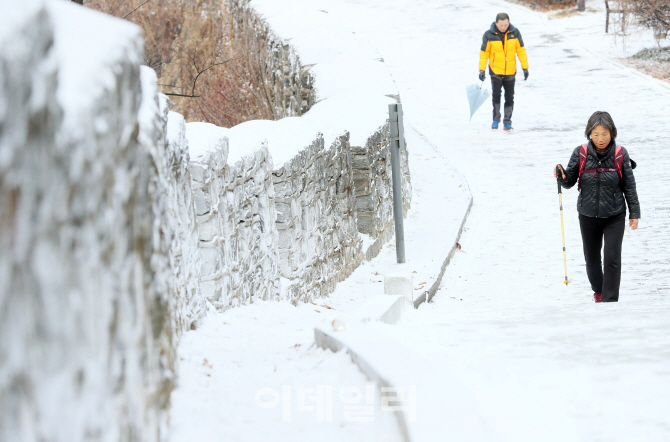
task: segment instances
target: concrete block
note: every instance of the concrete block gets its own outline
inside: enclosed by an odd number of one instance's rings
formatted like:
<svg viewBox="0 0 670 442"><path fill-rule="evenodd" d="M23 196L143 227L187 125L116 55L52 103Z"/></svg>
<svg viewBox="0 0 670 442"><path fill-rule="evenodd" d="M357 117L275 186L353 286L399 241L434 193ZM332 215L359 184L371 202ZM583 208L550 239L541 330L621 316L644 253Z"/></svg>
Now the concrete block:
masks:
<svg viewBox="0 0 670 442"><path fill-rule="evenodd" d="M406 302L404 296L396 296L376 295L367 299L355 313L362 322L379 321L389 324L395 324L401 319L403 310Z"/></svg>
<svg viewBox="0 0 670 442"><path fill-rule="evenodd" d="M391 274L384 275L384 294L389 295L402 296L411 302L413 302L413 278L411 274L397 273Z"/></svg>

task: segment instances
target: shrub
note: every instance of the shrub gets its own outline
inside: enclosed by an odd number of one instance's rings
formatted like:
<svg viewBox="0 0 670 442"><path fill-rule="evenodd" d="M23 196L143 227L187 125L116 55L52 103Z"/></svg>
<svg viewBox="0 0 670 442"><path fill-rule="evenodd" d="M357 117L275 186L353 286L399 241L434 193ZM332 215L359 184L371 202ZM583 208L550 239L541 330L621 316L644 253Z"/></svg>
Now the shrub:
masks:
<svg viewBox="0 0 670 442"><path fill-rule="evenodd" d="M645 27L653 30L657 39L665 38L670 30L670 0L620 0L624 10L634 15L638 23Z"/></svg>
<svg viewBox="0 0 670 442"><path fill-rule="evenodd" d="M251 119L275 119L275 114L272 96L272 82L265 66L265 52L268 46L267 32L262 32L262 22L235 23L223 0L90 0L84 5L132 21L142 28L145 38L145 63L156 71L161 92L171 95L174 110L183 114L188 121L204 121L225 127L229 127Z"/></svg>
<svg viewBox="0 0 670 442"><path fill-rule="evenodd" d="M556 9L562 9L577 6L577 0L524 0L524 3L528 4L528 5L537 9L551 10Z"/></svg>

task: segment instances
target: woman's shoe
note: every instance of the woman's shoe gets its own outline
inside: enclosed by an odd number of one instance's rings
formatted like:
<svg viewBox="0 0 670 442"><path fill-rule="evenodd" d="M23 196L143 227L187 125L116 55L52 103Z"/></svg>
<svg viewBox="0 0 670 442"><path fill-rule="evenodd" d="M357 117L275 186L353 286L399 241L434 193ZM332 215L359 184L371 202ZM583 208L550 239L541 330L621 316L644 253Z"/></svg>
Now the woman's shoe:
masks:
<svg viewBox="0 0 670 442"><path fill-rule="evenodd" d="M602 302L602 294L600 293L594 293L593 297L594 297L595 302L598 303Z"/></svg>

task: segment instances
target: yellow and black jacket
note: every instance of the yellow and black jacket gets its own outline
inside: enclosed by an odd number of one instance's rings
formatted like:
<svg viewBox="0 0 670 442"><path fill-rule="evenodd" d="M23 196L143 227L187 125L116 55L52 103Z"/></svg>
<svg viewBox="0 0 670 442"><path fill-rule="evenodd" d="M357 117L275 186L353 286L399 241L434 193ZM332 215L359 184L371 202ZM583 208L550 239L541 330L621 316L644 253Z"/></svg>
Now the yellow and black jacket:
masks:
<svg viewBox="0 0 670 442"><path fill-rule="evenodd" d="M525 47L519 30L510 24L508 29L504 34L499 31L494 22L489 30L484 33L480 56L479 71L486 70L487 60L489 63L490 73L500 75L514 75L516 72L516 58L517 54L523 69L528 69L528 62Z"/></svg>

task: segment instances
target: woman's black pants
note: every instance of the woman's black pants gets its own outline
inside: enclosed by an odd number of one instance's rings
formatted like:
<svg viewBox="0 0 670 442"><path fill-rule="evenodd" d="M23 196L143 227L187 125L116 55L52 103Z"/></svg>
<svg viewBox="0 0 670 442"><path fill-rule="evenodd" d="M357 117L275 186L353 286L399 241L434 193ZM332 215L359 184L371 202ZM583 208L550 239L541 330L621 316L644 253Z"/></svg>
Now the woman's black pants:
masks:
<svg viewBox="0 0 670 442"><path fill-rule="evenodd" d="M626 211L608 218L602 218L588 217L580 214L579 217L587 274L594 293L602 293L602 302L617 302L619 297L619 291L621 276L621 260L622 244L625 228ZM601 261L601 251L603 245L604 238L604 267Z"/></svg>

